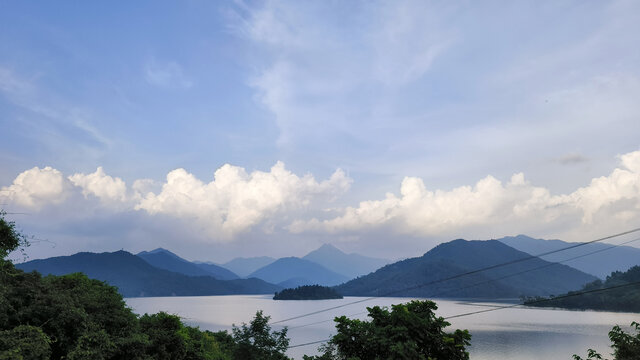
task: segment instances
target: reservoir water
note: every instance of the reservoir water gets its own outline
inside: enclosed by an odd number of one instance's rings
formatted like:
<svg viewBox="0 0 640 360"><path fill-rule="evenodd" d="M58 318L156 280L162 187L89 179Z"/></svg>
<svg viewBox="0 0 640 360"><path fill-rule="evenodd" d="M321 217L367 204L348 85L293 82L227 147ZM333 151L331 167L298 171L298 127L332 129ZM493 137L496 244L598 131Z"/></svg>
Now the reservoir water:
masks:
<svg viewBox="0 0 640 360"><path fill-rule="evenodd" d="M571 360L574 353L585 357L588 347L607 355L611 352L608 333L616 323L626 330L632 321L640 322L640 314L566 310L517 307L487 312L448 320L452 328L467 329L472 333L472 345L469 349L471 360L494 360L498 359L521 360L537 359L554 360ZM234 295L228 296L127 298L126 302L137 314L152 313L163 311L178 315L188 324L212 331L230 330L233 324L248 323L258 310L263 310L265 315L271 316L271 322L356 301L365 298L349 297L339 300L301 301L273 301L270 295ZM366 319L366 306L386 306L406 302L411 298L377 298L372 300L351 305L283 323L289 327L290 346L329 338L335 331L333 317L343 315L353 318ZM445 317L504 306L498 303L453 301L437 299L437 315ZM289 349L288 354L296 359L301 359L303 354L317 354L317 344ZM273 324L272 330L280 330L281 324Z"/></svg>

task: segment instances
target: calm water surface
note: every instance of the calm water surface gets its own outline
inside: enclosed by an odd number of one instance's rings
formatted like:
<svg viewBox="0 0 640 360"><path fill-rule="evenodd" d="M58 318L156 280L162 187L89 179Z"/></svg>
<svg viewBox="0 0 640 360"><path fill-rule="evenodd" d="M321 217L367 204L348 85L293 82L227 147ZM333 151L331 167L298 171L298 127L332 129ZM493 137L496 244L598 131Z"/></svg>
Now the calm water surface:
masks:
<svg viewBox="0 0 640 360"><path fill-rule="evenodd" d="M528 359L571 360L576 353L585 357L587 348L593 348L604 354L610 354L608 332L615 323L625 327L633 321L640 321L640 314L524 308L510 308L448 320L454 328L467 329L472 333L472 345L469 349L472 360L492 360L499 359L522 360ZM135 312L140 314L164 311L178 315L188 324L211 330L230 330L233 324L248 323L259 309L275 321L365 298L349 297L339 300L303 301L273 301L269 295L236 295L231 296L171 297L129 298L125 301ZM335 331L333 322L328 320L340 315L365 319L366 306L387 306L409 301L409 298L379 298L356 304L284 323L289 327L290 346L329 338ZM444 317L497 307L505 304L437 300L438 308L437 314ZM289 349L289 355L299 360L303 354L317 354L317 345ZM279 330L281 326L273 325L273 330Z"/></svg>

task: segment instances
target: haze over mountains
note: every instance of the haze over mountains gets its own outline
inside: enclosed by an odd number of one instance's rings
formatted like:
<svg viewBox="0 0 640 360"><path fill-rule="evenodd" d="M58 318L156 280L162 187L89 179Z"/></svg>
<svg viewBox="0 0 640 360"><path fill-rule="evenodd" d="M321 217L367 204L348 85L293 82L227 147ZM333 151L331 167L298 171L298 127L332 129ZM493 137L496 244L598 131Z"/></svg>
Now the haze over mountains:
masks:
<svg viewBox="0 0 640 360"><path fill-rule="evenodd" d="M294 257L288 257L279 259L272 263L253 272L249 277L254 277L285 287L294 287L304 285L315 285L332 286L337 285L349 280L350 278L332 271L314 262Z"/></svg>
<svg viewBox="0 0 640 360"><path fill-rule="evenodd" d="M329 244L324 244L319 248L311 252L302 258L314 262L345 276L349 278L353 278L370 273L391 262L391 260L368 257L353 253L347 254L338 249L334 246Z"/></svg>

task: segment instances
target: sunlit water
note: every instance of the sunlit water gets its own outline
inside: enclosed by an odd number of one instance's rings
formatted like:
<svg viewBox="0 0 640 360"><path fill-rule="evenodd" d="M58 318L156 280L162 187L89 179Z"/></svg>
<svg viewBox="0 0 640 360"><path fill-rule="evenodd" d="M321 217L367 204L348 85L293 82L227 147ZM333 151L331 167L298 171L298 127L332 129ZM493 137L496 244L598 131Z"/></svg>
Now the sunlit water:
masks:
<svg viewBox="0 0 640 360"><path fill-rule="evenodd" d="M608 332L615 323L625 327L633 321L640 321L640 314L524 308L519 307L488 312L449 320L453 328L468 329L472 335L472 345L469 349L472 360L508 359L512 360L539 359L553 360L558 359L570 360L573 354L586 355L587 348L593 348L604 354L610 354ZM339 300L303 301L275 301L266 295L232 296L170 297L127 298L126 302L138 314L164 311L178 315L189 325L196 325L203 329L214 330L230 330L233 324L248 323L259 309L275 321L359 300L365 298L351 297ZM334 323L328 320L340 315L346 315L352 318L366 318L366 307L375 305L386 306L409 301L409 298L379 298L352 305L283 323L289 327L290 346L325 339L335 333ZM437 315L445 317L497 307L505 304L436 300L438 307ZM298 359L304 354L317 354L317 344L288 350L288 355ZM280 329L280 325L273 325L274 330Z"/></svg>

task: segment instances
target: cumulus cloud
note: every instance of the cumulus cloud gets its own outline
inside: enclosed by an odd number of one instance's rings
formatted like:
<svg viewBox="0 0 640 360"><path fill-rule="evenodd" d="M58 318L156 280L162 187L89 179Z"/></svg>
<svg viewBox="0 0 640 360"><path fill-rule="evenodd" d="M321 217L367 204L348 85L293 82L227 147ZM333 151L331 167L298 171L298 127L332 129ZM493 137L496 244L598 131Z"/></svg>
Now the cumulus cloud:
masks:
<svg viewBox="0 0 640 360"><path fill-rule="evenodd" d="M248 174L243 168L226 164L215 172L213 181L205 183L183 169L178 169L169 173L160 193L150 193L135 207L151 214L165 214L181 218L193 219L212 236L228 239L241 232L246 231L279 213L289 210L296 210L307 206L319 196L333 197L342 193L349 188L351 181L342 170L338 170L327 180L318 183L311 174L300 177L287 170L282 162L278 162L269 172L257 171Z"/></svg>
<svg viewBox="0 0 640 360"><path fill-rule="evenodd" d="M521 229L535 226L542 227L567 218L579 218L583 225L606 224L614 218L626 220L640 216L640 150L620 156L620 166L609 175L593 179L588 186L580 188L569 194L552 195L547 188L534 186L527 181L522 173L515 174L506 184L491 176L482 179L472 186L463 186L449 190L428 190L421 178L407 177L401 183L399 195L388 193L383 200L362 201L357 207L348 207L339 216L324 220L316 219L294 221L289 227L291 232L320 231L333 233L368 230L385 226L392 227L397 233L424 236L460 233L469 228L500 226L511 229L516 222Z"/></svg>
<svg viewBox="0 0 640 360"><path fill-rule="evenodd" d="M47 204L58 204L63 202L68 195L70 186L67 180L61 172L48 166L44 168L35 167L25 171L18 175L10 186L2 188L0 195L10 202L31 209L38 209Z"/></svg>
<svg viewBox="0 0 640 360"><path fill-rule="evenodd" d="M116 177L116 178L106 175L102 167L98 167L95 173L87 174L77 173L69 177L69 180L76 186L82 189L82 194L86 197L91 195L96 197L105 202L123 202L127 200L127 188L125 182L121 179Z"/></svg>

